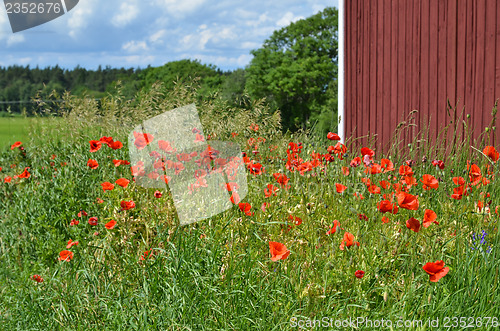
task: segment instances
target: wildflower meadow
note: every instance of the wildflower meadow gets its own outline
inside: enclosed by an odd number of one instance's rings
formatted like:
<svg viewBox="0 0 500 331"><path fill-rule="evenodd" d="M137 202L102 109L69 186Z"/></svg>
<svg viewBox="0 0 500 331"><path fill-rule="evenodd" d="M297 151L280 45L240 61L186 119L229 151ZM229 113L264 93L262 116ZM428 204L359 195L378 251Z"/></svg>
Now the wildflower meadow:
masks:
<svg viewBox="0 0 500 331"><path fill-rule="evenodd" d="M372 145L360 146L352 138L343 143L334 131L322 136L313 132L282 133L279 114L270 111L263 101L246 104L246 109L234 109L218 97L197 101L191 87L178 86L168 91L158 84L132 101L116 95L97 101L65 94L64 108L54 115L48 108L45 117L55 116L51 125L32 127L28 140L11 142L0 154L0 322L3 330L130 330L216 330L371 329L367 321L385 321L385 329L432 329L430 322L438 320L440 329L469 328L475 330L498 329L500 313L498 222L500 218L499 154L495 146L475 143L457 146L452 154L429 144L425 152L411 146L402 153L383 154ZM137 177L168 184L184 173L190 160L200 167L185 190L186 196L207 189L207 176L217 168L213 165L230 162L208 148L215 139L239 144L242 152L236 159L243 164L249 193L240 196L240 186L229 178L220 188L227 193L230 208L210 218L180 226L171 190L139 186ZM159 140L154 132L135 132L132 144L127 138L135 125L147 119L195 101L205 133L202 137L194 127L190 139L207 142L207 149L183 155L177 153L175 142ZM155 166L151 171L130 161L129 148L141 149L152 145L160 152L150 155ZM194 210L209 208L201 199ZM171 176L163 175L168 168L175 173Z"/></svg>

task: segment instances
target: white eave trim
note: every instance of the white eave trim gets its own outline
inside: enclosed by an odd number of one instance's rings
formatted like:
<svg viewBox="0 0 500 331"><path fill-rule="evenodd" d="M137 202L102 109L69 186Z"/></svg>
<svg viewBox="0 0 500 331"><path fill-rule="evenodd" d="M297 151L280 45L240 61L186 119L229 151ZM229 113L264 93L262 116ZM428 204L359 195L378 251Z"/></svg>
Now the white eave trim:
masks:
<svg viewBox="0 0 500 331"><path fill-rule="evenodd" d="M344 56L345 52L344 48L345 44L344 40L345 22L344 18L345 18L344 12L345 0L339 0L339 18L338 41L338 134L340 137L342 143L345 143L345 119L344 98L345 94L344 89Z"/></svg>

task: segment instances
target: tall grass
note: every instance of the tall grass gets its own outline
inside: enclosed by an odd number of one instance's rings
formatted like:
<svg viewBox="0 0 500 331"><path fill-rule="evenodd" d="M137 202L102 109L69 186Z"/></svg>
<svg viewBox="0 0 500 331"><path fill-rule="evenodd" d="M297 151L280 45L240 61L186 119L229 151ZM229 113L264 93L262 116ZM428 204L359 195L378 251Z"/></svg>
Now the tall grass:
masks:
<svg viewBox="0 0 500 331"><path fill-rule="evenodd" d="M397 320L420 320L439 319L442 327L446 317L474 317L474 330L494 329L477 325L476 317L499 317L499 256L498 215L493 211L499 203L499 187L494 183L475 188L460 201L449 198L454 186L451 178L459 175L468 180L466 162L472 155L461 139L455 139L455 157L448 159L444 170L431 166L431 158L441 156L438 146L425 146L424 153L429 159L414 167L415 179L429 173L441 180L438 190L424 191L421 184L411 188L411 193L418 196L420 207L416 212L401 208L385 225L376 206L381 199L380 194L370 194L360 178L367 177L377 184L381 180L399 176L397 170L403 159L414 154L389 155L397 167L394 173L366 175L363 166L351 168L348 177L341 171L360 152L348 150L348 155L325 166L325 171L316 168L303 174L286 169L286 150L289 142L302 143L301 159L310 160L312 152L325 153L330 142L306 132L281 134L279 114L270 112L263 101L248 104L245 110L233 109L216 96L197 105L205 132L219 140L236 141L251 158L265 167L263 175L248 175L249 194L244 201L252 205L253 216L244 215L237 206L209 219L185 226L179 226L171 196L166 191L160 199L154 197L154 189L144 189L131 182L128 187L103 192L100 183L124 177L132 180L129 167L114 167L111 159L128 159L126 138L133 127L147 118L195 101L194 86L180 86L167 91L160 83L129 102L118 93L99 101L65 95L64 117L55 124L32 129L33 140L23 142L26 156L18 149L4 149L0 155L0 178L20 173L28 166L31 178L0 184L0 320L3 329L95 329L244 330L248 329L271 330L294 329L299 321L328 318L334 321L359 318L391 320L395 327ZM406 227L406 220L412 217L422 219L425 208L435 210L439 222L416 233ZM432 284L421 266L442 259L451 271L438 282ZM89 140L110 136L125 143L125 148L115 150L105 147L94 153L89 152ZM292 253L285 261L272 262L269 257L269 241L283 242ZM265 198L263 190L270 182L279 187L273 176L277 171L290 177L289 188L281 187L276 196ZM70 238L80 243L70 249L75 253L73 260L64 262L56 260ZM495 163L490 176L485 169L490 163L486 157L472 151L484 175L492 180L499 170ZM345 231L352 233L361 246L343 250L338 249ZM127 211L119 210L120 200L134 200L137 208ZM471 234L483 231L487 232L485 244L474 243ZM262 137L255 154L247 139ZM99 167L93 171L86 164L89 158L98 159ZM336 218L342 226L336 233L327 235ZM112 219L117 221L116 229L105 229L103 224ZM490 206L490 212L476 208L479 199ZM300 217L303 221L298 227L290 221L289 215ZM99 224L93 227L86 222L90 216L98 217ZM347 185L343 195L336 192L335 183ZM36 273L45 280L38 284L29 278ZM360 280L354 276L356 269L367 273ZM80 219L78 226L69 226L71 219ZM252 123L260 126L256 132L248 128ZM81 209L88 213L87 217L76 216ZM260 209L263 202L270 203L265 212ZM362 194L364 199L355 198L354 193ZM143 261L144 251L152 251ZM481 192L490 193L486 200Z"/></svg>

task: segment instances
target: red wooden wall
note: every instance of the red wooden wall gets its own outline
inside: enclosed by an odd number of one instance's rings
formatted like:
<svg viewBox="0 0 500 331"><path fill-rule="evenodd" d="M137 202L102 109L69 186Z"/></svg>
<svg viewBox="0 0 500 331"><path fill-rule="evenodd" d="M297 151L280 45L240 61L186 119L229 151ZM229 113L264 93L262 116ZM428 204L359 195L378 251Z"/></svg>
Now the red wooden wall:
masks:
<svg viewBox="0 0 500 331"><path fill-rule="evenodd" d="M474 130L473 137L477 139L492 120L491 112L496 99L500 97L500 1L492 0L340 0L344 1L345 38L345 129L347 140L368 135L376 135L378 143L375 147L386 149L396 127L413 109L419 110L413 114L416 126L404 135L404 145L414 140L420 130L430 121L430 140L436 139L440 129L454 119L467 119ZM453 106L458 103L457 113L447 113L447 98ZM500 142L497 129L496 138L493 133L487 143L494 144ZM367 143L367 138L363 138L360 143Z"/></svg>

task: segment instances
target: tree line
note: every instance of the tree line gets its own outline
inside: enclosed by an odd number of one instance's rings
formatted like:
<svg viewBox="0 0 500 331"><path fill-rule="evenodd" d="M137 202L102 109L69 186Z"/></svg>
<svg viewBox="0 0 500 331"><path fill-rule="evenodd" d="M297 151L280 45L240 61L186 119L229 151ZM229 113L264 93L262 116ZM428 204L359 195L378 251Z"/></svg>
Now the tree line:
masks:
<svg viewBox="0 0 500 331"><path fill-rule="evenodd" d="M232 71L223 71L212 65L203 64L195 60L184 60L169 62L160 67L148 67L143 69L100 67L96 71L79 67L69 70L56 66L42 69L19 66L0 67L0 111L23 112L30 114L36 112L36 104L30 102L36 96L42 99L62 94L66 90L77 96L83 95L99 98L113 92L119 81L122 94L128 98L134 98L139 90L146 89L159 80L171 88L177 83L191 84L196 77L197 93L200 98L206 98L218 95L236 107L256 99L265 98L271 107L281 111L284 128L292 130L314 127L322 131L333 130L336 126L337 102L337 67L338 13L336 8L330 7L318 13L274 32L264 43L261 48L252 51L253 58L248 66ZM12 101L21 101L24 103L8 103Z"/></svg>

